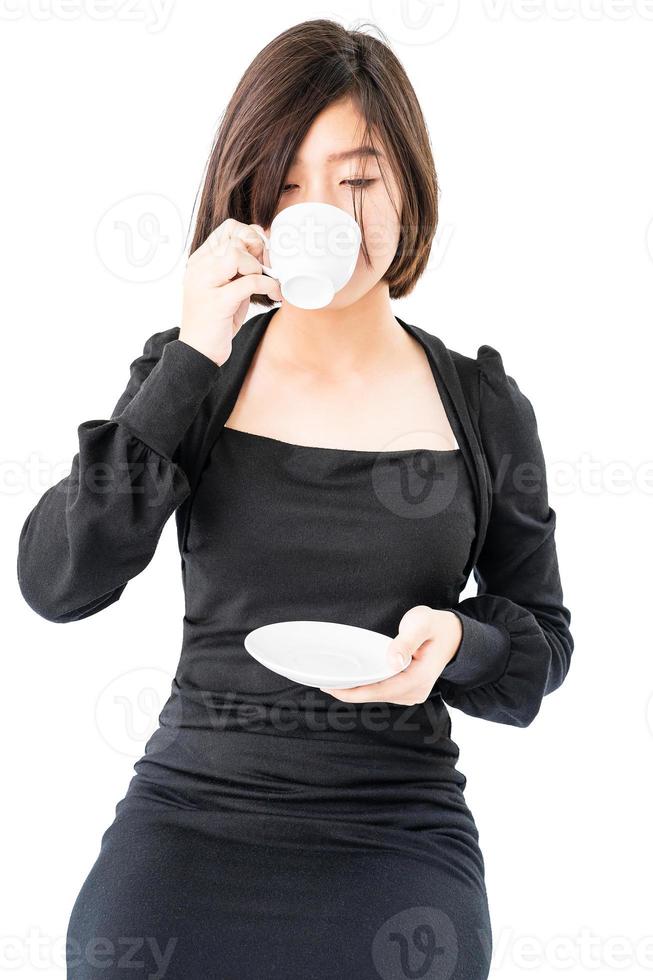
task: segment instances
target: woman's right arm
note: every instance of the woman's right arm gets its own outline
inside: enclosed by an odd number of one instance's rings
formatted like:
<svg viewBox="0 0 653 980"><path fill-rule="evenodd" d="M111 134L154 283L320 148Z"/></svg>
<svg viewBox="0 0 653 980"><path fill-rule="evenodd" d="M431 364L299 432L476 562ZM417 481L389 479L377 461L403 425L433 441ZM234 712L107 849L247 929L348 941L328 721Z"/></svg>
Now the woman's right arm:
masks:
<svg viewBox="0 0 653 980"><path fill-rule="evenodd" d="M129 580L141 572L151 561L165 522L190 493L190 484L174 455L231 352L232 340L242 324L253 293L267 293L272 300L282 299L278 282L261 273L262 239L249 225L227 218L191 256L186 267L181 327L159 332L148 338L142 354L130 366L130 379L109 420L89 420L78 425L79 448L68 476L46 491L24 521L19 540L17 571L21 593L31 608L48 621L64 623L88 617L118 600Z"/></svg>
<svg viewBox="0 0 653 980"><path fill-rule="evenodd" d="M181 440L222 368L195 348L178 339L179 327L156 333L146 341L142 354L130 364L130 379L109 420L84 421L77 427L79 450L73 458L70 474L46 491L28 515L20 533L17 566L18 581L23 596L32 609L51 622L64 623L88 617L118 600L129 580L141 572L152 559L164 525L191 490L185 474L173 458Z"/></svg>

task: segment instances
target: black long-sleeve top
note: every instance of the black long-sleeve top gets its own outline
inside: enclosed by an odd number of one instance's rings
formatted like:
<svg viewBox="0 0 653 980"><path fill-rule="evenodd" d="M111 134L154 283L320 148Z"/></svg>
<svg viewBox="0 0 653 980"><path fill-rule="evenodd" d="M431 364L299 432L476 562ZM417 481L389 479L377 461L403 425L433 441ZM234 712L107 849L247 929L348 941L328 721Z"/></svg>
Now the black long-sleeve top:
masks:
<svg viewBox="0 0 653 980"><path fill-rule="evenodd" d="M480 373L480 400L479 423L492 481L492 505L487 533L472 575L478 584L477 595L467 598L450 608L462 622L463 636L456 654L443 670L437 683L444 700L468 714L522 727L529 725L539 711L543 697L560 687L568 672L575 641L570 631L571 613L564 603L555 539L556 513L549 504L545 461L533 406L512 376L507 375L499 351L485 344L478 351L477 361Z"/></svg>
<svg viewBox="0 0 653 980"><path fill-rule="evenodd" d="M84 421L78 427L79 447L68 475L44 493L27 516L20 532L17 566L18 582L25 601L41 616L54 623L69 623L95 614L118 600L128 582L146 568L153 556L164 525L192 491L182 463L185 438L211 388L220 384L223 368L180 339L177 326L149 336L140 355L131 363L129 381L109 418ZM492 479L492 503L486 539L473 570L479 594L448 607L460 618L464 634L457 653L438 678L432 691L467 714L515 726L528 726L537 714L544 696L558 688L566 676L574 646L568 610L563 600L554 535L556 516L548 501L544 458L532 404L505 370L499 352L485 344L476 357L480 381L479 425Z"/></svg>

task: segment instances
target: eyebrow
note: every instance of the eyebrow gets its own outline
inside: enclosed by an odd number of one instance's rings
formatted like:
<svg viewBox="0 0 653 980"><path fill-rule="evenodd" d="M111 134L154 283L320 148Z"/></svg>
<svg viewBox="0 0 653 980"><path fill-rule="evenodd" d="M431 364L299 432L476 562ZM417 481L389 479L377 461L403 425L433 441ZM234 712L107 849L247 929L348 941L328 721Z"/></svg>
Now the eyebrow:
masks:
<svg viewBox="0 0 653 980"><path fill-rule="evenodd" d="M369 146L362 146L353 149L332 153L326 157L326 162L329 163L345 161L354 157L373 157L377 159L385 159L385 155L381 151ZM291 164L301 166L303 162L299 157L295 157Z"/></svg>

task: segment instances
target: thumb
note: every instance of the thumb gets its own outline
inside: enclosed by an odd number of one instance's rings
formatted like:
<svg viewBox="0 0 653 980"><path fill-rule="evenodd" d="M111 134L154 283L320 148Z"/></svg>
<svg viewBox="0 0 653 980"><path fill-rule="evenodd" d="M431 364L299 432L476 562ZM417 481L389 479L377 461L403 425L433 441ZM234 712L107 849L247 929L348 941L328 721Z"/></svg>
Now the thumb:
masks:
<svg viewBox="0 0 653 980"><path fill-rule="evenodd" d="M432 619L430 606L420 605L408 610L401 619L397 636L392 640L387 649L386 654L389 664L397 669L402 669L406 668L419 648L427 641L432 638Z"/></svg>

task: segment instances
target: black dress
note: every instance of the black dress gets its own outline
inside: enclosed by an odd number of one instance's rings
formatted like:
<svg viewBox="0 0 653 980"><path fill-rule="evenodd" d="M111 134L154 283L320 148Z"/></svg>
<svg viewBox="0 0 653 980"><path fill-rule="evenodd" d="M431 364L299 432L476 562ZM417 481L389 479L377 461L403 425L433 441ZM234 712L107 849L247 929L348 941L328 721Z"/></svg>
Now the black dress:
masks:
<svg viewBox="0 0 653 980"><path fill-rule="evenodd" d="M260 625L290 619L331 620L394 634L404 612L419 603L458 611L470 643L477 642L476 620L456 608L476 530L474 495L461 450L400 450L381 453L298 445L225 427L216 438L193 501L182 564L186 605L180 662L162 713L71 911L67 940L68 979L157 975L172 980L262 980L269 978L387 980L411 977L481 980L489 975L492 935L478 830L464 797L466 777L456 766L459 754L442 692L455 697L457 677L470 670L463 644L423 705L349 704L311 687L289 681L255 661L242 646L245 634ZM182 434L216 375L214 362L177 339L160 348L159 375L167 370L164 404L152 385L150 410L159 409L149 443L143 440L144 387L128 393L139 414L123 413L80 425L80 449L69 478L46 493L22 528L18 566L20 586L29 604L52 621L72 621L103 609L149 561L165 521L189 491L185 475L173 457ZM99 459L128 474L133 493L91 493L78 475ZM509 628L487 622L486 656L505 660ZM49 567L59 560L58 583L36 571L38 543ZM91 533L100 553L81 566Z"/></svg>

